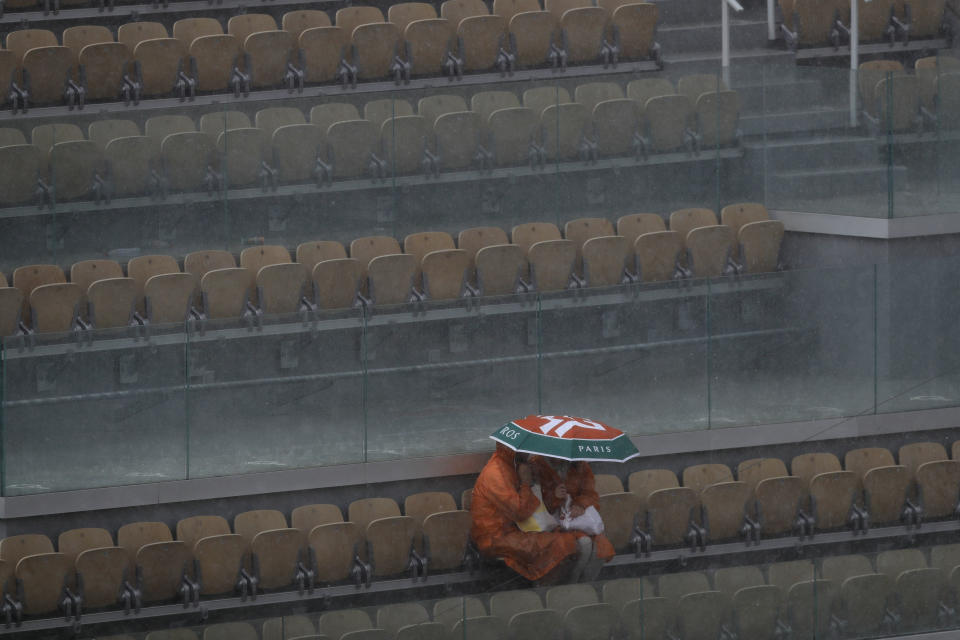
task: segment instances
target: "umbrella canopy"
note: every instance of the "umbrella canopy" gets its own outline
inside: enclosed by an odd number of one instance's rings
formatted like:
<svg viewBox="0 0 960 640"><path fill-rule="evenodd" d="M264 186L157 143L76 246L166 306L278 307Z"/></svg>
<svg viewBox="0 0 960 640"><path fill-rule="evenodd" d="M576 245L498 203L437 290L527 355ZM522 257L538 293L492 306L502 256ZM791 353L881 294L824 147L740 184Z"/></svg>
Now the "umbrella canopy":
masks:
<svg viewBox="0 0 960 640"><path fill-rule="evenodd" d="M571 461L624 462L638 455L638 450L624 433L600 422L580 417L562 416L531 415L506 424L489 437L518 452L547 456Z"/></svg>

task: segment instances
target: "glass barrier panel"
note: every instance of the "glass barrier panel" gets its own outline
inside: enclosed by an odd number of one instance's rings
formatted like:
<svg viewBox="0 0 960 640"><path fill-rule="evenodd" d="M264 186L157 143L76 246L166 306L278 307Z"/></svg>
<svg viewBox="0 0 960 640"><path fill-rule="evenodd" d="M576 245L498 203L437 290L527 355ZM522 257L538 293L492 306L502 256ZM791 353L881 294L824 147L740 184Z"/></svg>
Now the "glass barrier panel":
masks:
<svg viewBox="0 0 960 640"><path fill-rule="evenodd" d="M293 304L297 293L291 294L281 272L279 282L265 279L263 269L256 289L246 273L213 280L209 275L203 281L204 299L209 306L200 331L189 334L187 374L189 409L190 477L206 477L363 461L364 413L363 325L357 312L349 308L341 311L313 312L298 300L292 313L271 313L270 305ZM246 306L243 292L256 290L259 294ZM224 428L232 435L225 439Z"/></svg>
<svg viewBox="0 0 960 640"><path fill-rule="evenodd" d="M187 476L186 398L184 393L185 339L182 326L124 326L131 310L123 311L121 301L108 299L128 294L133 305L133 293L94 288L81 303L78 289L64 289L49 295L34 295L33 311L41 332L4 338L4 496L183 479ZM81 320L104 328L116 320L116 328L79 329L71 318L74 305L67 297L73 295L77 309L90 308ZM42 333L42 328L63 320L70 326L69 333Z"/></svg>

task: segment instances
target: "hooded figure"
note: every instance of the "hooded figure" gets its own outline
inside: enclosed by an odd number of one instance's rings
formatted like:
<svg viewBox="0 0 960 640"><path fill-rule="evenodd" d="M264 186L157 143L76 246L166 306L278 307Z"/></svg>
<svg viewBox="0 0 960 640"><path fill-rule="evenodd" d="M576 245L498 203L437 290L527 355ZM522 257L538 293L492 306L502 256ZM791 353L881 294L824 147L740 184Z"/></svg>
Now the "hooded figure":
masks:
<svg viewBox="0 0 960 640"><path fill-rule="evenodd" d="M559 508L565 500L557 497L557 487L563 484L575 504L583 506L596 505L597 495L593 489L593 474L585 463L572 466L565 482L560 482L560 477L543 458L531 458L529 462L517 462L519 456L505 445L497 444L496 451L481 472L473 490L471 511L473 518L471 536L479 551L485 556L502 558L509 567L530 581L568 576L575 581L582 576L587 577L587 564L591 562L598 572L603 562L613 557L615 551L603 535L591 537L576 531L524 532L515 524L528 518L539 508L540 501L531 489L534 475L539 475L545 504L550 511ZM517 471L524 465L530 466L530 473Z"/></svg>

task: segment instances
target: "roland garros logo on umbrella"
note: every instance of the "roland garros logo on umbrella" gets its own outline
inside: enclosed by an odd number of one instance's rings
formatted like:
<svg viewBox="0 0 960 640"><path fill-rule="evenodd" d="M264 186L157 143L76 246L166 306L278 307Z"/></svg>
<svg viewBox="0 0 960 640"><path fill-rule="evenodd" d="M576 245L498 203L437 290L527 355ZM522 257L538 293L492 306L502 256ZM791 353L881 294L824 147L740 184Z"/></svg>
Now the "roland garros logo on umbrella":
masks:
<svg viewBox="0 0 960 640"><path fill-rule="evenodd" d="M624 433L601 422L580 417L539 415L531 415L506 424L489 437L519 452L559 458L571 461L599 461L622 462L640 454Z"/></svg>

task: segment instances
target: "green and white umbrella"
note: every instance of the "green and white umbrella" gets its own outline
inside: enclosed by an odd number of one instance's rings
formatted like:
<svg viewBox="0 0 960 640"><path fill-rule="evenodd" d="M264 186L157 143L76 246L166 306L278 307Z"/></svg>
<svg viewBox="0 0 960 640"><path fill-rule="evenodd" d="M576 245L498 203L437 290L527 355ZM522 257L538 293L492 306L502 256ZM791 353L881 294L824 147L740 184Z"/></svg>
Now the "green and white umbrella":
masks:
<svg viewBox="0 0 960 640"><path fill-rule="evenodd" d="M494 440L516 451L574 461L603 462L624 462L638 455L638 450L624 433L601 422L579 417L561 416L531 415L506 424L489 436Z"/></svg>

